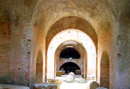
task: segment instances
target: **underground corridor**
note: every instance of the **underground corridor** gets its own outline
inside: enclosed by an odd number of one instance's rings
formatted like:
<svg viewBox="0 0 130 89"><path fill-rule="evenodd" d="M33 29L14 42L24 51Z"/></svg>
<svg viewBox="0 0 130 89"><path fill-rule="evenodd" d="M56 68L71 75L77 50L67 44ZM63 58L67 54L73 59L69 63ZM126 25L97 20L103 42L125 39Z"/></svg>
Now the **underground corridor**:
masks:
<svg viewBox="0 0 130 89"><path fill-rule="evenodd" d="M85 33L79 30L75 29L67 29L65 30L60 32L53 37L49 45L48 50L48 56L47 60L48 65L47 74L47 80L51 81L52 80L62 80L61 86L60 89L64 89L67 83L67 80L66 80L70 73L73 73L75 79L70 81L76 83L80 86L80 83L83 83L83 89L87 87L88 86L86 82L87 81L92 81L95 83L94 81L96 81L96 48L94 43L90 37ZM72 84L71 83L72 87L70 88L68 87L67 89L71 89L76 86ZM50 67L53 65L55 67ZM68 80L69 82L69 77ZM55 46L54 44L55 42ZM65 80L66 82L64 82ZM67 37L64 37L65 36ZM77 88L78 89L79 87Z"/></svg>
<svg viewBox="0 0 130 89"><path fill-rule="evenodd" d="M82 31L81 31L77 29L67 29L65 30L60 32L55 35L50 42L48 47L47 54L47 82L51 84L56 84L58 85L58 89L80 89L78 88L85 89L96 89L96 88L101 86L101 88L108 89L109 89L109 59L108 55L106 51L103 52L101 57L101 61L99 65L100 69L100 75L99 80L100 78L100 85L96 82L97 80L97 69L96 52L96 48L95 44L92 39L92 38ZM41 80L42 82L42 75L43 75L42 71L43 69L39 67L42 67L43 66L42 55L38 54L37 63L36 67L38 71L36 71L37 75L36 77L37 79L36 83L40 83L39 81Z"/></svg>
<svg viewBox="0 0 130 89"><path fill-rule="evenodd" d="M130 0L0 0L0 89L130 89L130 38Z"/></svg>

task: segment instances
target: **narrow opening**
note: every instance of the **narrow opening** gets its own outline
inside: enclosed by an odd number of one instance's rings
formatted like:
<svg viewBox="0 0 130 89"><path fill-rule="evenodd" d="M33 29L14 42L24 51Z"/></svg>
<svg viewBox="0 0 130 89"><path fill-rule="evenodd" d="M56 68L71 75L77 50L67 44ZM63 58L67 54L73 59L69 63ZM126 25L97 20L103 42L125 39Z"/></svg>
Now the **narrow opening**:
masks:
<svg viewBox="0 0 130 89"><path fill-rule="evenodd" d="M69 48L64 49L60 54L60 58L73 59L79 59L80 58L80 54L79 53L76 49L68 47Z"/></svg>
<svg viewBox="0 0 130 89"><path fill-rule="evenodd" d="M100 78L100 82L101 86L108 88L109 88L109 58L107 52L103 52L101 60L101 66L100 64L101 68Z"/></svg>
<svg viewBox="0 0 130 89"><path fill-rule="evenodd" d="M35 82L38 83L42 83L43 69L43 62L42 53L43 52L39 51L37 56L36 67L36 73Z"/></svg>
<svg viewBox="0 0 130 89"><path fill-rule="evenodd" d="M59 70L65 71L65 74L67 74L71 72L75 73L76 74L81 74L80 69L80 67L76 64L72 62L68 62L66 63L65 63L61 66Z"/></svg>

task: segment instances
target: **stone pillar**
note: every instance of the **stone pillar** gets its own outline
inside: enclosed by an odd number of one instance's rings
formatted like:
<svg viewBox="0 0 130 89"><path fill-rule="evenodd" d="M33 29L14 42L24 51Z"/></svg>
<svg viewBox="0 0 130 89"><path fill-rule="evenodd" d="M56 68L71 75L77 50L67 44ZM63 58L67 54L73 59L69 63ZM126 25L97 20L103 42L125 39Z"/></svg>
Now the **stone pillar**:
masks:
<svg viewBox="0 0 130 89"><path fill-rule="evenodd" d="M130 72L130 63L129 65L130 61L130 21L129 17L126 16L129 15L130 15L130 14L127 13L127 14L123 12L123 14L122 12L123 16L121 16L119 24L119 28L117 32L116 39L116 89L129 89L130 87L130 76L129 78L130 74L129 76ZM124 16L126 17L123 17Z"/></svg>

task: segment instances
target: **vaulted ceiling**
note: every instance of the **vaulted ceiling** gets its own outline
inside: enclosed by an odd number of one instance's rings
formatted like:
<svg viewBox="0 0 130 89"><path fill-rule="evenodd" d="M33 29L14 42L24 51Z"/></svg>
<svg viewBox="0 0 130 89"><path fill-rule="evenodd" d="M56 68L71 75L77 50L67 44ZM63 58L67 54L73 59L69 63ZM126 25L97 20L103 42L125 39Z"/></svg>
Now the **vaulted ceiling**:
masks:
<svg viewBox="0 0 130 89"><path fill-rule="evenodd" d="M129 5L126 4L130 2L129 0L88 0L4 0L0 1L0 7L1 11L0 13L7 14L9 20L13 21L22 20L22 21L25 25L29 25L33 24L41 30L45 30L42 33L46 35L51 26L60 19L65 17L72 16L81 18L89 22L95 30L98 36L102 35L104 33L108 30L112 30L113 29L113 25L117 23L115 22L118 21L120 17L121 14L122 16L122 12L127 14L129 13L128 9ZM124 9L126 6L128 10L124 10ZM126 14L123 14L123 16L126 16ZM8 18L6 17L5 17L6 19ZM0 16L2 16L1 14Z"/></svg>

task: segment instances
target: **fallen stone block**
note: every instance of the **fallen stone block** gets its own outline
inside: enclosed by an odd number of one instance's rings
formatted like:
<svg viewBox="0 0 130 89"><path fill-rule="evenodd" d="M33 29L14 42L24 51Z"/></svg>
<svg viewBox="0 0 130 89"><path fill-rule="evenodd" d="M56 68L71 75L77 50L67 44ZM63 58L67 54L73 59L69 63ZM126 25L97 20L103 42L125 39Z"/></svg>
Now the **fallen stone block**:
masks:
<svg viewBox="0 0 130 89"><path fill-rule="evenodd" d="M72 72L70 72L66 79L66 80L68 83L72 82L75 78L75 74Z"/></svg>
<svg viewBox="0 0 130 89"><path fill-rule="evenodd" d="M60 88L62 81L62 80L49 79L48 78L48 83L51 84L56 84L57 85L57 89L61 89Z"/></svg>
<svg viewBox="0 0 130 89"><path fill-rule="evenodd" d="M87 88L85 89L95 89L99 87L99 84L95 81L88 81L87 84Z"/></svg>

